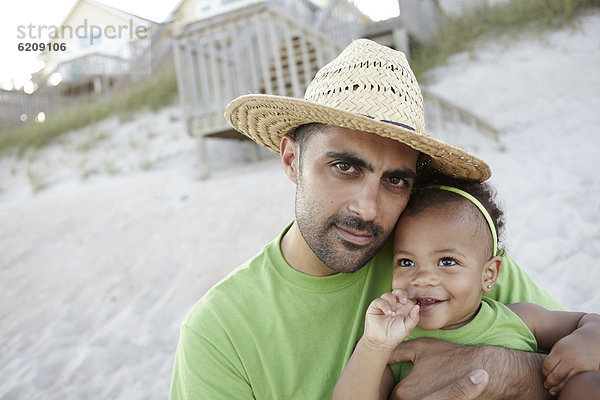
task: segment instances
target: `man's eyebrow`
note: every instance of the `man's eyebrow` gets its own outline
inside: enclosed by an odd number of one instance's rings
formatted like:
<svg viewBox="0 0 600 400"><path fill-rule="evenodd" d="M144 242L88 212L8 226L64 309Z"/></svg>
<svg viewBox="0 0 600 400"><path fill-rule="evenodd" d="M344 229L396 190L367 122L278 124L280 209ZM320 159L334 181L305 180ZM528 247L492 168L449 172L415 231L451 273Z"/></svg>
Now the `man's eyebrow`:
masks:
<svg viewBox="0 0 600 400"><path fill-rule="evenodd" d="M338 159L348 163L349 164L363 168L368 170L372 172L374 170L372 165L363 159L351 153L330 151L325 153L325 157L326 156L333 159ZM402 178L407 179L416 179L417 175L416 172L408 168L399 168L393 170L387 171L384 175L389 177L389 176Z"/></svg>
<svg viewBox="0 0 600 400"><path fill-rule="evenodd" d="M349 164L363 168L368 170L372 172L373 168L371 164L367 162L363 159L353 154L344 152L327 151L324 156L334 159L339 159Z"/></svg>

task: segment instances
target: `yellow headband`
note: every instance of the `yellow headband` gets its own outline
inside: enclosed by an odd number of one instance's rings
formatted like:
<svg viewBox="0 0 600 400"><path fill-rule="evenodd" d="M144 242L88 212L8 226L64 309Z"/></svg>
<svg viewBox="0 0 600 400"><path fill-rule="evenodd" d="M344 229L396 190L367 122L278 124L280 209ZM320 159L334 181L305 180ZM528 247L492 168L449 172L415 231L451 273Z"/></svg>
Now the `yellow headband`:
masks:
<svg viewBox="0 0 600 400"><path fill-rule="evenodd" d="M493 256L496 256L498 251L498 239L496 229L492 219L490 215L481 202L473 196L465 191L454 187L441 185L432 185L425 188L428 189L438 189L456 193L464 197L473 203L480 211L482 213L488 224L492 235L493 243Z"/></svg>

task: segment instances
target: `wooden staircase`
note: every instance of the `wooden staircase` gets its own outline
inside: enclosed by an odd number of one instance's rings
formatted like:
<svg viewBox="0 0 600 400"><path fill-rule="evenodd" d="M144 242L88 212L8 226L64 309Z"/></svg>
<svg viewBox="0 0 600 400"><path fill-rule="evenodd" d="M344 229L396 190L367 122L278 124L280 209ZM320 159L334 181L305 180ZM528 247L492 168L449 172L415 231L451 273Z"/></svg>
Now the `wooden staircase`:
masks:
<svg viewBox="0 0 600 400"><path fill-rule="evenodd" d="M284 43L280 45L278 54L274 56L270 64L267 82L261 77L261 85L258 93L269 93L276 91L290 97L302 97L307 85L312 79L320 68L315 47L310 42L306 42L299 37L293 37L291 40L291 49L288 49ZM298 76L302 77L302 81L305 85L298 88Z"/></svg>
<svg viewBox="0 0 600 400"><path fill-rule="evenodd" d="M367 20L346 0L331 0L323 10L307 0L265 0L199 21L185 27L175 39L173 50L178 82L179 95L188 133L197 139L198 144L200 177L205 179L209 173L206 157L205 139L209 137L229 138L243 140L247 138L233 130L223 118L223 111L229 102L240 95L256 93L302 98L306 88L318 70L335 57L352 40L367 32ZM454 120L473 127L497 140L498 132L483 120L424 89L423 91L426 115L435 115L435 128L443 132L445 122Z"/></svg>
<svg viewBox="0 0 600 400"><path fill-rule="evenodd" d="M307 25L305 21L322 20L310 14L318 10L314 5L300 8L302 1L293 2L296 7L295 12L306 12L305 16L291 15L283 11L281 0L256 3L188 25L176 38L174 46L175 65L177 74L179 94L188 133L197 139L200 159L200 177L207 177L209 173L205 151L205 138L213 137L245 139L245 137L232 129L223 118L223 110L230 101L243 94L258 93L295 97L303 97L305 89L318 70L335 57L354 37L349 36L340 42L332 40L329 36ZM351 4L344 0L332 0L340 5ZM326 10L330 15L337 8L331 7ZM330 24L322 24L328 28Z"/></svg>

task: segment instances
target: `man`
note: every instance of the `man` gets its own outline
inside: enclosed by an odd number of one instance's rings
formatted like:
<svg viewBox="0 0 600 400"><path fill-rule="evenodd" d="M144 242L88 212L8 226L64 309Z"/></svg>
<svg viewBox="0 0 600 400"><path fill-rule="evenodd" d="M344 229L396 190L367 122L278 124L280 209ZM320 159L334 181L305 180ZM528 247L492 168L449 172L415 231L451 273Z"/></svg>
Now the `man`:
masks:
<svg viewBox="0 0 600 400"><path fill-rule="evenodd" d="M173 374L170 398L277 399L327 399L363 330L365 309L372 299L391 288L392 256L388 239L407 202L414 181L421 172L432 169L461 179L486 180L491 174L486 163L463 150L424 135L424 117L419 86L403 54L365 39L351 43L337 58L318 72L302 99L260 95L242 96L228 105L224 115L236 129L266 147L281 154L284 171L296 186L296 220L258 254L209 291L193 308L182 325ZM543 356L487 347L469 348L443 342L423 340L402 344L390 362L410 360L415 363L412 373L395 388L397 398L430 399L474 399L485 389L485 398L546 398L540 367ZM560 307L508 257L492 296L504 302L532 301L550 308Z"/></svg>

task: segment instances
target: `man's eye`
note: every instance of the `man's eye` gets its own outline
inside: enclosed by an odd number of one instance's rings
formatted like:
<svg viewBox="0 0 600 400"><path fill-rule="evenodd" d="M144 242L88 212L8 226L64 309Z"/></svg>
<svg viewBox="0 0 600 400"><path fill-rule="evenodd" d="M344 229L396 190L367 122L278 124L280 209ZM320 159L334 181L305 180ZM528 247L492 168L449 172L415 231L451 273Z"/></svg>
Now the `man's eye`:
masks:
<svg viewBox="0 0 600 400"><path fill-rule="evenodd" d="M405 179L397 177L391 177L390 176L389 181L393 186L399 187L403 187L407 185L408 183Z"/></svg>
<svg viewBox="0 0 600 400"><path fill-rule="evenodd" d="M338 162L333 165L339 170L346 173L351 173L355 171L355 167L350 164L345 162Z"/></svg>
<svg viewBox="0 0 600 400"><path fill-rule="evenodd" d="M452 266L457 264L456 260L452 258L448 257L440 259L438 265L441 266Z"/></svg>
<svg viewBox="0 0 600 400"><path fill-rule="evenodd" d="M410 267L414 266L414 262L413 262L409 259L403 258L398 261L397 265L401 267Z"/></svg>

